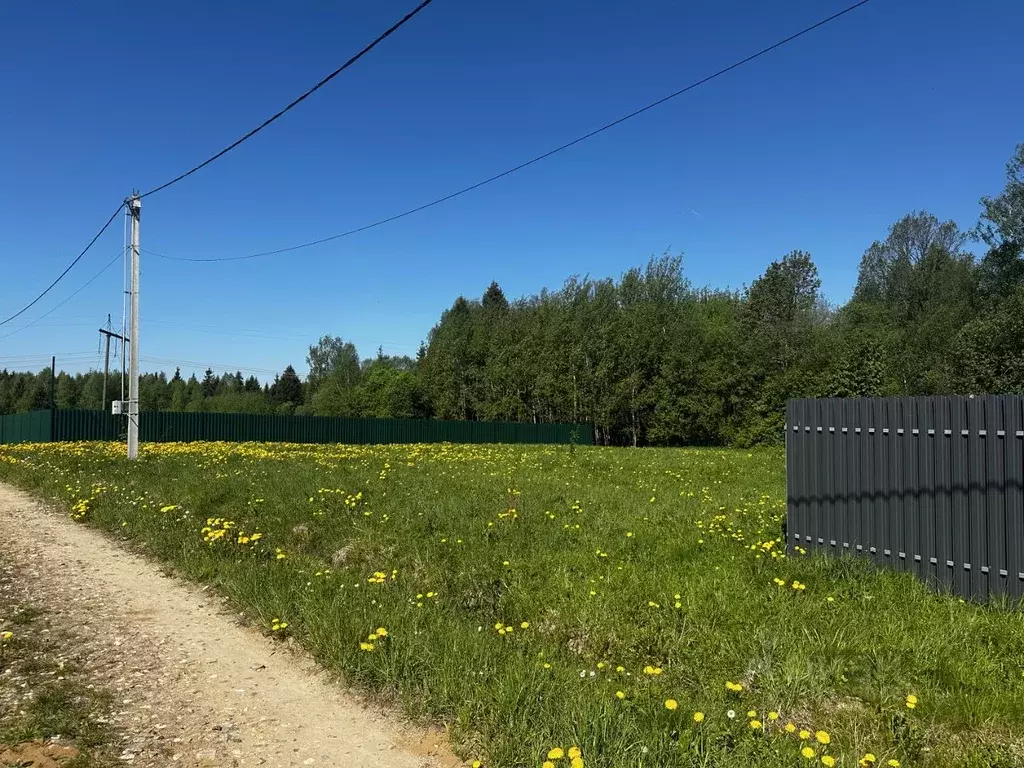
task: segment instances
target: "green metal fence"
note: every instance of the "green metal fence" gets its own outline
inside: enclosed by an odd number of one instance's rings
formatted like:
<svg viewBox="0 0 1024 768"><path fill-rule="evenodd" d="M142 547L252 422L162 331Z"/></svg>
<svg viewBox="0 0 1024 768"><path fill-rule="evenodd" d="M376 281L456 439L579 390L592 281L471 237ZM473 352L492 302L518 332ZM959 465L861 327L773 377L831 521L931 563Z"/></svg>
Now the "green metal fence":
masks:
<svg viewBox="0 0 1024 768"><path fill-rule="evenodd" d="M53 411L45 410L27 413L13 414L0 416L0 444L5 444L29 442L47 442L53 440Z"/></svg>
<svg viewBox="0 0 1024 768"><path fill-rule="evenodd" d="M140 418L140 441L145 442L188 442L195 441L327 443L365 444L450 442L457 443L567 444L574 441L584 445L593 444L593 427L587 424L537 424L506 422L449 421L428 419L383 419L214 413L143 412ZM0 432L0 443L38 441L119 440L125 433L124 417L100 411L78 410L56 410L0 417L0 424L10 419L12 426Z"/></svg>

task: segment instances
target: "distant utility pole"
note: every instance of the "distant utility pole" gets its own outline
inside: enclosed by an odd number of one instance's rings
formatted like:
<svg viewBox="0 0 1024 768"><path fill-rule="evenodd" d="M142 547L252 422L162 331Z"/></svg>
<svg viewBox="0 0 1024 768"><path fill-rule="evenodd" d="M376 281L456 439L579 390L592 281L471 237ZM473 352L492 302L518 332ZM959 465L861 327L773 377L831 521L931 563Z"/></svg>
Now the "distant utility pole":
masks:
<svg viewBox="0 0 1024 768"><path fill-rule="evenodd" d="M139 439L139 314L140 236L139 232L141 209L141 201L137 192L126 200L131 219L130 247L131 251L130 306L130 356L127 440L127 451L128 459L138 459Z"/></svg>
<svg viewBox="0 0 1024 768"><path fill-rule="evenodd" d="M101 404L102 410L107 408L108 375L109 369L110 345L111 337L122 340L122 348L127 339L125 336L114 332L108 329L100 328L99 332L105 336L104 376L103 379L103 392Z"/></svg>

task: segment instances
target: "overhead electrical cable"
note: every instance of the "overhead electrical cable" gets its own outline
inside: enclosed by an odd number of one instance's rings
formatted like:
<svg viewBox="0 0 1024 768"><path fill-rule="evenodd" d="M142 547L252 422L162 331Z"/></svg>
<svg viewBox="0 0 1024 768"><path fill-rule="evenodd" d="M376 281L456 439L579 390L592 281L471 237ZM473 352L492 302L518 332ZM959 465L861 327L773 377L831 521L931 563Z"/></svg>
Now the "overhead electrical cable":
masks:
<svg viewBox="0 0 1024 768"><path fill-rule="evenodd" d="M217 160L274 122L359 60L429 5L434 0L422 0L415 8L340 66L283 108L237 140L192 168L142 194L139 198L144 198L169 187L179 182Z"/></svg>
<svg viewBox="0 0 1024 768"><path fill-rule="evenodd" d="M29 328L35 326L42 320L46 318L58 309L63 306L80 293L114 265L123 255L123 251L118 253L101 269L95 274L85 283L59 303L45 313L24 325L0 337L0 339L5 339ZM69 325L81 325L81 323L75 323L63 322L58 324L58 327L66 327ZM92 324L94 321L90 320L88 324Z"/></svg>
<svg viewBox="0 0 1024 768"><path fill-rule="evenodd" d="M0 326L4 325L14 319L21 315L33 306L40 300L65 277L68 273L85 255L92 247L99 238L106 230L120 212L124 205L122 202L102 227L87 245L70 264L66 267L62 273L31 301L15 313L0 321Z"/></svg>
<svg viewBox="0 0 1024 768"><path fill-rule="evenodd" d="M286 253L319 245L369 230L398 220L441 204L492 183L566 150L716 79L836 20L867 4L871 0L861 0L852 5L744 58L669 94L544 153L476 183L413 208L341 233L287 247L247 255L203 258L171 256L152 251L145 252L168 260L192 262L220 262L244 260Z"/></svg>

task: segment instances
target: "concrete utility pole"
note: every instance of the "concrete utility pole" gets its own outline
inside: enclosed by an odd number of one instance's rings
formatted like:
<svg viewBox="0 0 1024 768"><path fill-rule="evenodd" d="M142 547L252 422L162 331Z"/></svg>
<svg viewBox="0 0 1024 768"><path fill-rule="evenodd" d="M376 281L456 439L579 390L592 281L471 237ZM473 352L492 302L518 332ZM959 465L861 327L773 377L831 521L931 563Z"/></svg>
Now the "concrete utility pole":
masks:
<svg viewBox="0 0 1024 768"><path fill-rule="evenodd" d="M127 454L129 459L138 459L139 437L139 314L140 236L139 232L141 209L141 201L136 192L126 201L131 219L130 247L131 251L130 314L130 337L129 388L127 438Z"/></svg>
<svg viewBox="0 0 1024 768"><path fill-rule="evenodd" d="M104 328L100 328L99 332L105 336L106 343L105 348L104 367L103 392L101 404L101 409L107 409L108 374L109 370L110 343L111 337L122 340L122 350L123 344L127 341L127 337Z"/></svg>

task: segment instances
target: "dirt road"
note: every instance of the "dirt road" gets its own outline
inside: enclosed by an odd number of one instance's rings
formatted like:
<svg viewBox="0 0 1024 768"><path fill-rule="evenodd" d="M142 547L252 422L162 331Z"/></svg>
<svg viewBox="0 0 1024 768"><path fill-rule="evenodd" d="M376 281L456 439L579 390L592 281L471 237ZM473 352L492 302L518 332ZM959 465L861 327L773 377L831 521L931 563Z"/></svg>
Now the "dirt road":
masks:
<svg viewBox="0 0 1024 768"><path fill-rule="evenodd" d="M93 680L115 694L114 723L126 738L121 759L130 765L233 766L303 766L416 768L459 765L441 743L443 738L405 729L392 714L368 707L318 673L312 663L253 630L240 625L215 595L163 574L158 566L128 551L101 534L35 502L25 494L0 483L0 546L5 560L14 564L36 601L75 636L77 660L88 669Z"/></svg>

